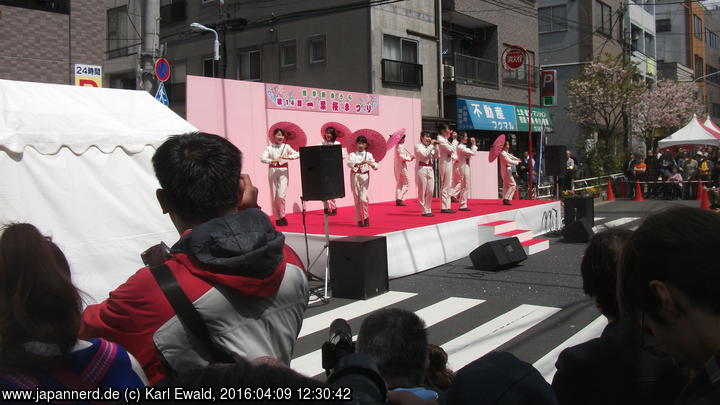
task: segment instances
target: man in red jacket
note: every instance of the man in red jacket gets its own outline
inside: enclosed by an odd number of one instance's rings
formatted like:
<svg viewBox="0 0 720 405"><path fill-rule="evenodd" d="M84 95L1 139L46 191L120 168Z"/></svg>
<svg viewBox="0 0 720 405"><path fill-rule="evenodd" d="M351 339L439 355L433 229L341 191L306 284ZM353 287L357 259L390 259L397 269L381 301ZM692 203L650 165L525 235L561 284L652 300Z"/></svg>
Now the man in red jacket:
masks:
<svg viewBox="0 0 720 405"><path fill-rule="evenodd" d="M292 250L284 244L284 234L275 230L267 216L255 207L257 192L247 176L241 174L241 153L232 143L216 135L198 133L171 137L158 148L152 160L155 172L161 187L155 193L164 213L168 214L182 237L158 262L167 265L183 292L204 320L214 347L229 357L252 360L258 357L270 356L289 364L308 300L308 287L302 264ZM206 366L213 359L202 340L185 329L148 267L143 267L114 291L101 304L88 306L84 311L80 334L82 338L101 337L121 344L139 360L151 384L160 381L168 372L161 358L175 371Z"/></svg>

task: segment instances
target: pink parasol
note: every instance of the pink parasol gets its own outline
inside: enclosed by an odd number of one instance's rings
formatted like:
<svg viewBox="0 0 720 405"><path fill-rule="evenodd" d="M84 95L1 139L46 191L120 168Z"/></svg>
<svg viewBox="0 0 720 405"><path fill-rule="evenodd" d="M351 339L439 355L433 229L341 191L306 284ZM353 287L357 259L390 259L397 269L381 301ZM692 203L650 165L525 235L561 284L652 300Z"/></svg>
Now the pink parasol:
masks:
<svg viewBox="0 0 720 405"><path fill-rule="evenodd" d="M291 122L278 122L271 126L268 132L268 138L272 144L275 142L273 133L278 127L286 132L286 143L295 150L298 151L300 147L306 146L307 142L307 137L305 133L298 125Z"/></svg>
<svg viewBox="0 0 720 405"><path fill-rule="evenodd" d="M346 126L338 122L326 122L321 128L320 133L324 142L324 136L325 132L328 127L333 127L336 131L337 140L340 141L340 139L347 135L351 135L352 131Z"/></svg>
<svg viewBox="0 0 720 405"><path fill-rule="evenodd" d="M400 141L405 134L405 128L402 128L391 135L387 142L387 149L389 150L395 147Z"/></svg>
<svg viewBox="0 0 720 405"><path fill-rule="evenodd" d="M488 157L488 162L492 162L499 156L503 149L505 142L506 137L505 134L501 134L493 143L490 149Z"/></svg>
<svg viewBox="0 0 720 405"><path fill-rule="evenodd" d="M347 148L348 152L353 152L357 151L356 140L358 136L365 136L368 141L368 146L367 150L372 154L376 162L380 162L384 157L387 150L386 141L383 135L376 131L371 129L361 129L356 131L351 135L344 137L341 141L343 146Z"/></svg>

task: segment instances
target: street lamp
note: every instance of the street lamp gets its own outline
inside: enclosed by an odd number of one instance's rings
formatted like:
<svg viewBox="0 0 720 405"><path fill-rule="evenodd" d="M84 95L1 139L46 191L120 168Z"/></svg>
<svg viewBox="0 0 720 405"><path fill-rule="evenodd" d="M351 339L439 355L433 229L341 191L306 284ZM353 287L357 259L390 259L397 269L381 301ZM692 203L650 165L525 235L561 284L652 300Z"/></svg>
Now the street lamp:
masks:
<svg viewBox="0 0 720 405"><path fill-rule="evenodd" d="M195 31L208 31L214 33L215 37L214 44L214 54L213 59L217 62L220 58L220 53L219 51L220 47L220 43L217 31L201 24L196 22L190 24L191 29Z"/></svg>
<svg viewBox="0 0 720 405"><path fill-rule="evenodd" d="M715 72L701 76L693 80L693 82L696 82L707 77L712 76L718 74L720 74L720 70Z"/></svg>

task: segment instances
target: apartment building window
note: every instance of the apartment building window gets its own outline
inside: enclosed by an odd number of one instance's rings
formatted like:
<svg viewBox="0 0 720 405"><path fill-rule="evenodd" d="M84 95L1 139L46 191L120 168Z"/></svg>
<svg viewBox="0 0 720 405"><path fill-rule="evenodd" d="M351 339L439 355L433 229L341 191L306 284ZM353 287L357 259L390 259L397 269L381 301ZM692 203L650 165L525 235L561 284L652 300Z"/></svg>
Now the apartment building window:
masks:
<svg viewBox="0 0 720 405"><path fill-rule="evenodd" d="M707 29L706 30L706 35L705 40L707 44L711 47L715 49L719 49L720 45L718 38L718 35L714 32Z"/></svg>
<svg viewBox="0 0 720 405"><path fill-rule="evenodd" d="M655 36L647 32L644 32L644 54L652 58L656 57L655 56Z"/></svg>
<svg viewBox="0 0 720 405"><path fill-rule="evenodd" d="M694 68L695 78L696 80L704 76L704 62L703 58L697 55L694 56L694 61L695 63ZM702 81L705 79L701 79L697 81Z"/></svg>
<svg viewBox="0 0 720 405"><path fill-rule="evenodd" d="M291 40L280 43L280 62L281 68L286 70L295 68L297 63L297 48L295 40Z"/></svg>
<svg viewBox="0 0 720 405"><path fill-rule="evenodd" d="M602 2L597 1L597 18L596 16L597 31L606 35L612 36L612 11L610 6Z"/></svg>
<svg viewBox="0 0 720 405"><path fill-rule="evenodd" d="M643 31L637 25L631 24L631 50L643 51L643 46L644 46L643 42L644 40L643 35Z"/></svg>
<svg viewBox="0 0 720 405"><path fill-rule="evenodd" d="M718 71L718 69L712 66L708 65L706 65L706 73L708 76L707 78L708 82L714 83L715 84L720 85L720 75L716 74Z"/></svg>
<svg viewBox="0 0 720 405"><path fill-rule="evenodd" d="M656 21L656 32L671 32L671 19L659 19L657 20Z"/></svg>
<svg viewBox="0 0 720 405"><path fill-rule="evenodd" d="M178 104L184 102L186 98L186 84L187 68L185 62L180 63L176 62L172 62L172 73L169 85L167 87L168 97L171 104Z"/></svg>
<svg viewBox="0 0 720 405"><path fill-rule="evenodd" d="M160 13L160 23L162 27L183 22L187 19L187 0L161 0Z"/></svg>
<svg viewBox="0 0 720 405"><path fill-rule="evenodd" d="M702 26L702 21L699 16L695 15L693 20L694 22L693 26L694 28L694 35L697 39L702 40L703 27Z"/></svg>
<svg viewBox="0 0 720 405"><path fill-rule="evenodd" d="M203 76L206 77L215 77L215 66L216 64L214 59L212 58L206 58L204 59L203 60Z"/></svg>
<svg viewBox="0 0 720 405"><path fill-rule="evenodd" d="M128 22L127 5L106 10L107 11L107 44L108 58L110 59L128 55Z"/></svg>
<svg viewBox="0 0 720 405"><path fill-rule="evenodd" d="M44 11L63 14L70 14L70 0L0 0L0 5L24 8Z"/></svg>
<svg viewBox="0 0 720 405"><path fill-rule="evenodd" d="M407 86L418 87L422 87L422 65L418 64L419 58L419 41L386 34L383 37L382 58L382 80L386 83Z"/></svg>
<svg viewBox="0 0 720 405"><path fill-rule="evenodd" d="M262 65L261 50L250 50L245 52L241 52L238 56L238 77L240 80L257 81L261 81L262 71Z"/></svg>
<svg viewBox="0 0 720 405"><path fill-rule="evenodd" d="M712 103L711 110L711 115L714 117L720 117L720 104L716 103Z"/></svg>
<svg viewBox="0 0 720 405"><path fill-rule="evenodd" d="M324 63L326 60L326 42L325 35L322 35L309 38L308 42L309 64Z"/></svg>
<svg viewBox="0 0 720 405"><path fill-rule="evenodd" d="M562 31L567 30L567 8L566 5L538 8L539 33Z"/></svg>

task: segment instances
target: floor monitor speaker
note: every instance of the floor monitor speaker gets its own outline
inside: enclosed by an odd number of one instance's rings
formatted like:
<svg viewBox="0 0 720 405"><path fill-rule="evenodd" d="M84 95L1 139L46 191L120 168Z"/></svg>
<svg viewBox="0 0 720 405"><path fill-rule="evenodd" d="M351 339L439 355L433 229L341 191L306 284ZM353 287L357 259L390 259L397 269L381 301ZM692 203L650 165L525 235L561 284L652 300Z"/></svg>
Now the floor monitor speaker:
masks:
<svg viewBox="0 0 720 405"><path fill-rule="evenodd" d="M582 218L568 225L565 225L561 232L564 242L573 243L587 243L594 233L592 226L587 218Z"/></svg>
<svg viewBox="0 0 720 405"><path fill-rule="evenodd" d="M494 271L503 269L517 264L526 259L527 256L518 238L512 237L489 242L480 246L470 253L470 258L475 269Z"/></svg>

